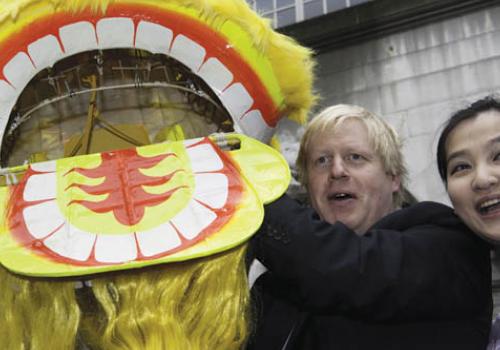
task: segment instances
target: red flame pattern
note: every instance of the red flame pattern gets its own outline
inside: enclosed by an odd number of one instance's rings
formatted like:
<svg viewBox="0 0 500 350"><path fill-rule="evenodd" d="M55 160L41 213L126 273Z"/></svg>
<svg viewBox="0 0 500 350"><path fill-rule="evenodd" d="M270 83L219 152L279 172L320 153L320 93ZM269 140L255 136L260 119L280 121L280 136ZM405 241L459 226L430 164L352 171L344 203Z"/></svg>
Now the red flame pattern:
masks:
<svg viewBox="0 0 500 350"><path fill-rule="evenodd" d="M185 170L179 169L163 176L153 177L142 174L139 170L152 168L167 157L178 157L173 153L169 153L152 157L142 157L138 155L136 149L129 149L102 153L102 162L100 166L94 169L74 168L64 175L76 172L90 178L106 178L102 184L94 186L75 184L70 185L67 189L74 187L78 188L91 195L98 195L109 194L105 200L97 202L85 200L73 200L68 205L79 204L97 213L106 213L112 211L117 221L124 225L130 226L139 223L144 216L145 208L155 206L169 199L171 195L184 186L179 186L161 194L151 194L144 191L143 186L157 186L167 183L176 173Z"/></svg>

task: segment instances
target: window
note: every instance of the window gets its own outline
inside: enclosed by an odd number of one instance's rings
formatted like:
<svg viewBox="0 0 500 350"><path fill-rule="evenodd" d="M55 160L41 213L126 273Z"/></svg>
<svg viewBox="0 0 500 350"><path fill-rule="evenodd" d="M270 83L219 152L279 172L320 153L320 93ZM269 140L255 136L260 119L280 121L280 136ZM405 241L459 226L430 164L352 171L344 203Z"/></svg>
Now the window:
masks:
<svg viewBox="0 0 500 350"><path fill-rule="evenodd" d="M304 20L308 19L322 15L327 12L326 11L325 4L323 0L304 0L303 4L304 8Z"/></svg>
<svg viewBox="0 0 500 350"><path fill-rule="evenodd" d="M355 6L372 0L247 0L248 3L259 13L264 17L271 19L274 27L281 27L322 15L349 7Z"/></svg>

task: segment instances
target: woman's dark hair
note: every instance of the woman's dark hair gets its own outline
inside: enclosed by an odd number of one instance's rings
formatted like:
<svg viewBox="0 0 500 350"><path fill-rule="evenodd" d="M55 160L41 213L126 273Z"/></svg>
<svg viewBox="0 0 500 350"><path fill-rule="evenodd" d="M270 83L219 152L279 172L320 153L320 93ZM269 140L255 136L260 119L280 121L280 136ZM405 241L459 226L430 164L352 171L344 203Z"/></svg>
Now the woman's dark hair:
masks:
<svg viewBox="0 0 500 350"><path fill-rule="evenodd" d="M491 110L495 110L500 112L500 101L491 96L486 97L476 101L466 108L465 108L454 113L447 121L438 141L437 154L437 163L440 176L445 183L447 183L447 171L446 146L446 142L450 134L456 127L458 125L465 120L476 117L480 113Z"/></svg>

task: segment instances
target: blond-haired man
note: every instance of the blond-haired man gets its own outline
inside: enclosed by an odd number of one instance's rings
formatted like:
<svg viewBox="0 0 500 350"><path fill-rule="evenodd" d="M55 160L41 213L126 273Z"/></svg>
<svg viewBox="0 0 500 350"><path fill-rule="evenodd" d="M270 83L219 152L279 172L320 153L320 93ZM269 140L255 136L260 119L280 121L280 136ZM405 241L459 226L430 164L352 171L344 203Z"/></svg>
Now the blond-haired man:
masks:
<svg viewBox="0 0 500 350"><path fill-rule="evenodd" d="M487 343L491 316L491 283L488 246L469 231L447 206L425 201L401 210L406 174L399 138L394 130L379 117L358 106L338 105L327 108L310 123L303 137L297 162L300 179L308 191L311 208L301 206L286 196L266 208L265 223L256 243L258 257L270 271L259 278L256 289L261 291L260 321L250 348L259 349L436 349L484 349Z"/></svg>

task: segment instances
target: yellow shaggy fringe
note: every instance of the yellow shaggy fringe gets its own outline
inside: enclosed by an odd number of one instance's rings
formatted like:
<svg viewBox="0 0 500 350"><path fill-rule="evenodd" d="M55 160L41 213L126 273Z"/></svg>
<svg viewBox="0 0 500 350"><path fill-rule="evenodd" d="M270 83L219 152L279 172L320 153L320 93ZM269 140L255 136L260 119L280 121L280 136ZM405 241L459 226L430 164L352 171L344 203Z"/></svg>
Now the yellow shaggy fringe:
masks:
<svg viewBox="0 0 500 350"><path fill-rule="evenodd" d="M249 33L256 49L269 59L276 76L285 100L285 106L281 106L289 118L300 123L305 123L309 110L317 99L312 91L314 66L311 50L300 45L294 40L276 32L271 28L270 21L261 17L254 12L244 0L158 0L158 2L164 2L197 10L199 11L199 17L208 25L215 29L227 20L231 20ZM45 0L56 9L78 12L89 8L94 11L104 13L110 4L120 2L115 0ZM17 18L24 8L40 0L0 0L0 23L10 18Z"/></svg>
<svg viewBox="0 0 500 350"><path fill-rule="evenodd" d="M245 244L231 250L212 256L169 265L96 276L92 281L92 288L75 289L75 281L70 279L38 279L14 275L0 265L0 311L0 349L17 350L70 350L77 349L110 350L136 349L145 350L197 350L212 349L235 350L243 349L251 331L248 282L246 276L245 256L247 249Z"/></svg>

